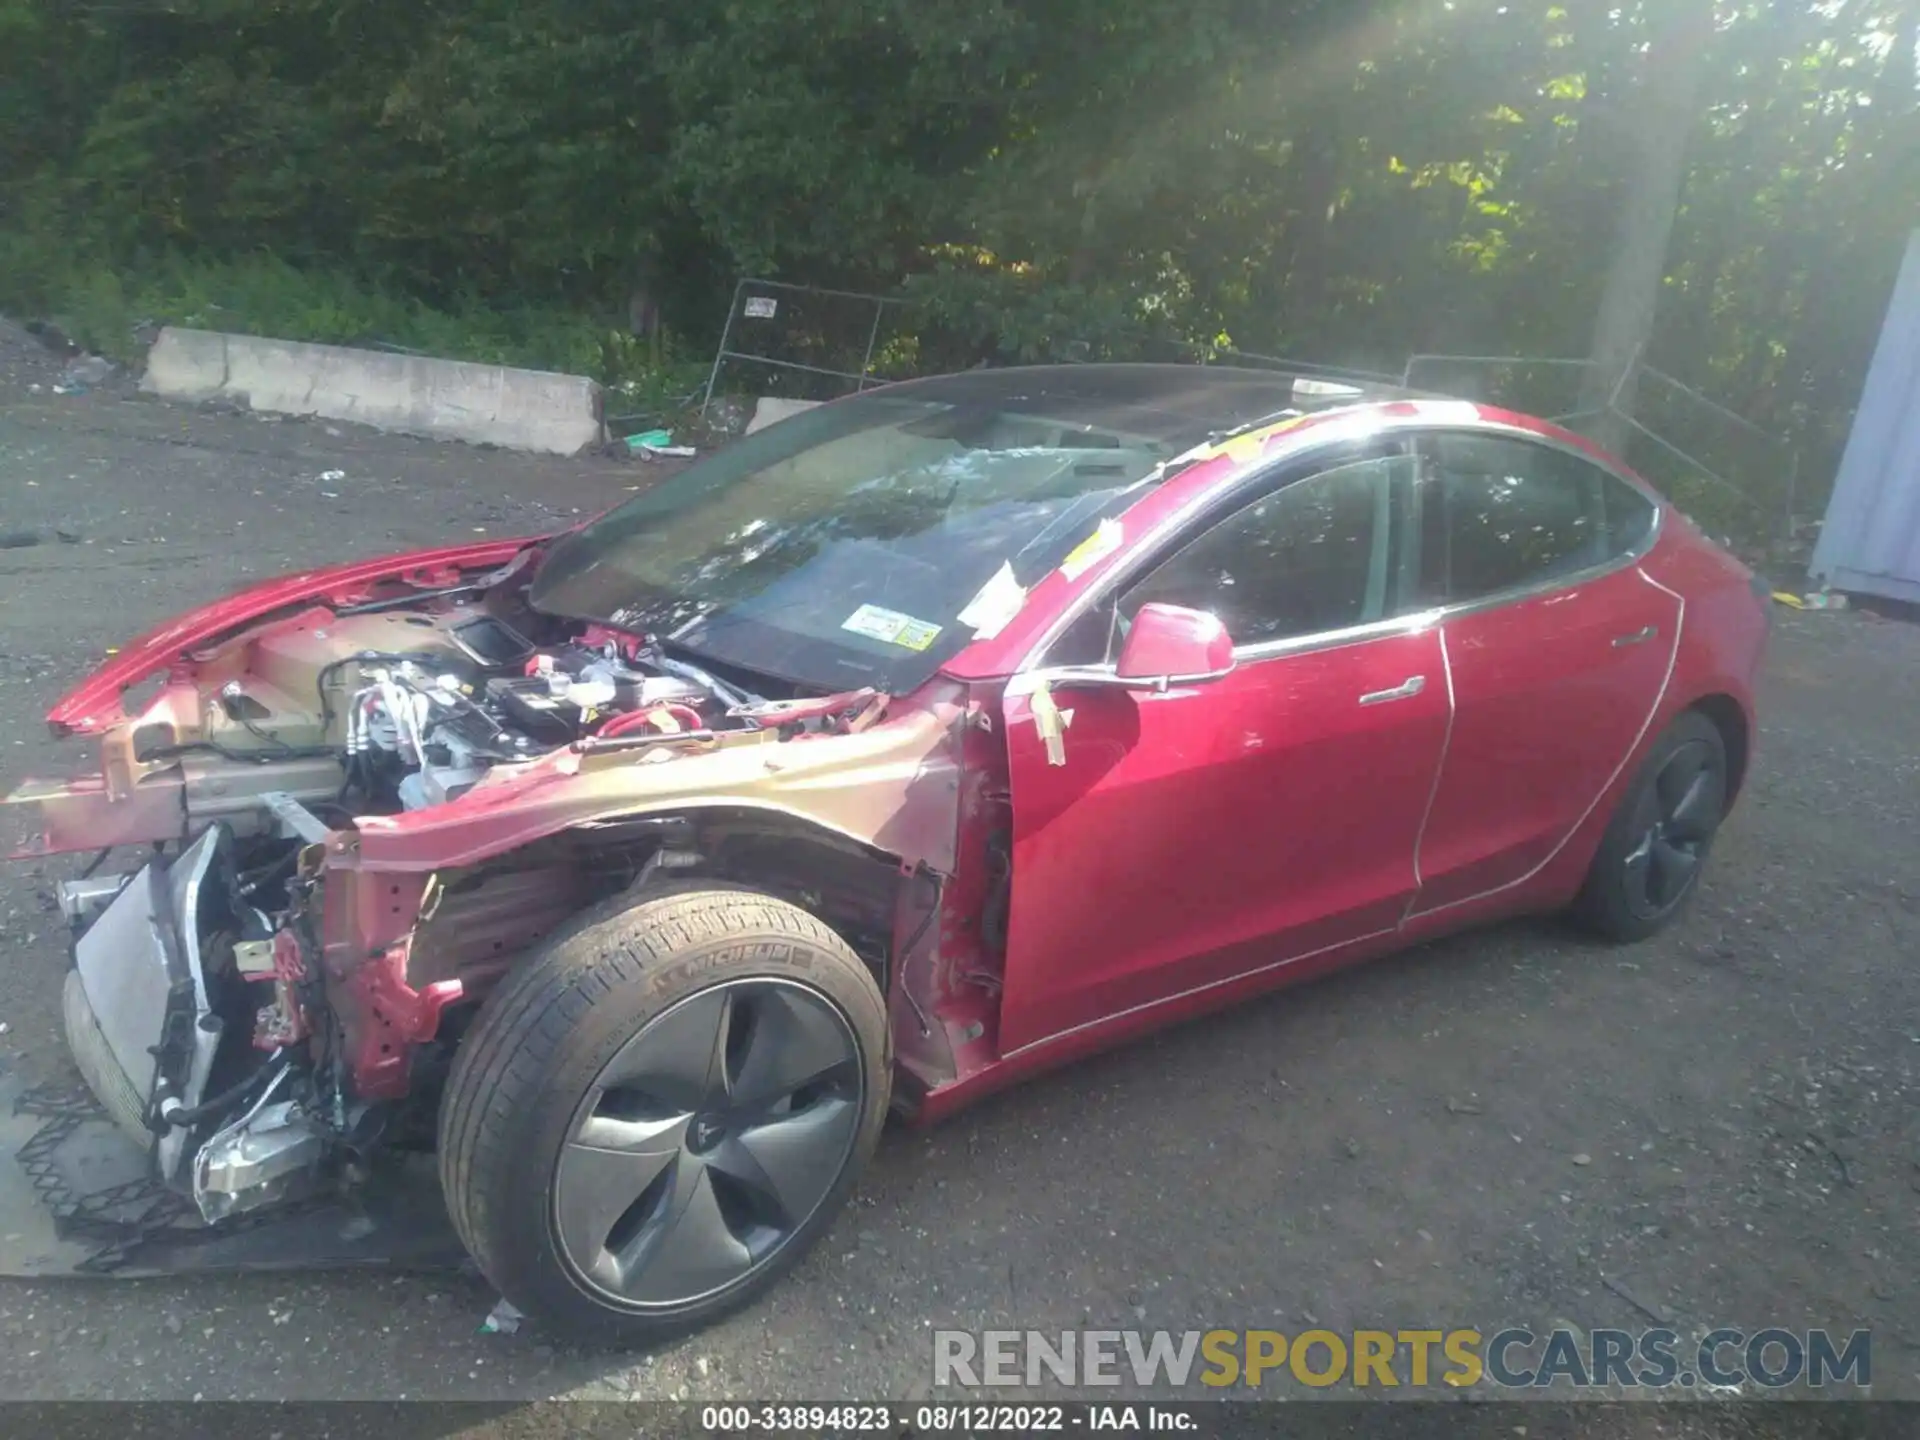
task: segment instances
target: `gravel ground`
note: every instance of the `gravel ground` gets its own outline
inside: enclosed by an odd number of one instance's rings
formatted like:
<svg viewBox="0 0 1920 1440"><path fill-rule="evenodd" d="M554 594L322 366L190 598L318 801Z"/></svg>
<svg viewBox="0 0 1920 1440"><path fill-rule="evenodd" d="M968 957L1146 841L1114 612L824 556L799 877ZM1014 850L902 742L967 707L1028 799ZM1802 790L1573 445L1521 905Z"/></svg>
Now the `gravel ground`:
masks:
<svg viewBox="0 0 1920 1440"><path fill-rule="evenodd" d="M798 1272L763 1303L706 1334L643 1356L559 1349L534 1332L478 1334L493 1297L476 1281L363 1274L0 1284L0 1398L903 1398L926 1394L933 1327L1115 1328L1644 1326L1652 1312L1689 1326L1873 1328L1875 1396L1920 1396L1920 1277L1915 1268L1920 911L1920 628L1847 615L1783 615L1766 682L1758 770L1690 913L1661 939L1631 950L1596 949L1549 923L1523 923L1439 944L1192 1025L1028 1086L931 1132L890 1132L855 1204ZM543 461L292 422L165 408L111 384L80 396L51 394L62 364L0 329L0 528L40 542L0 552L0 781L69 764L38 720L47 703L129 633L253 578L311 563L473 535L534 532L617 500L649 472L632 463ZM0 1058L40 1079L63 1073L57 998L64 953L42 895L63 869L54 863L0 869ZM0 814L0 847L24 838L18 819Z"/></svg>

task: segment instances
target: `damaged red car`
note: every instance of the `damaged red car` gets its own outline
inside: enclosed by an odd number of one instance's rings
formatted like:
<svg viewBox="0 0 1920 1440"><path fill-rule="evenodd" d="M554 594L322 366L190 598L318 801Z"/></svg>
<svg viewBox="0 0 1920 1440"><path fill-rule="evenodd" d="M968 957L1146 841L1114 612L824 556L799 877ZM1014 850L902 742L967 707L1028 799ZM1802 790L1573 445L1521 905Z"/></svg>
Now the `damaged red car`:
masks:
<svg viewBox="0 0 1920 1440"><path fill-rule="evenodd" d="M725 448L569 534L419 553L281 578L172 621L125 647L48 716L98 753L75 779L25 783L10 800L38 808L39 853L103 852L58 894L76 934L64 1005L69 1042L96 1100L162 1186L211 1233L373 1185L397 1157L431 1153L458 1240L512 1304L557 1327L625 1340L701 1325L773 1284L844 1206L890 1110L928 1121L1011 1081L1157 1027L1437 935L1520 913L1568 911L1619 942L1652 935L1686 903L1753 756L1753 684L1768 629L1765 588L1621 464L1554 426L1477 406L1219 367L1089 366L981 371L890 386L808 411Z"/></svg>

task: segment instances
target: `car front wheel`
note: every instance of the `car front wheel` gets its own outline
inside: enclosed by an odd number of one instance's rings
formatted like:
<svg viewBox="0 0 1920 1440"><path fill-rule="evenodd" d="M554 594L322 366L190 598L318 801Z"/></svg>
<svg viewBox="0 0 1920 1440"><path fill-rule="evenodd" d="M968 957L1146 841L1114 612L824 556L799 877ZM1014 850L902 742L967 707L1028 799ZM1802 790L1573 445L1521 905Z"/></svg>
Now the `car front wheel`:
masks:
<svg viewBox="0 0 1920 1440"><path fill-rule="evenodd" d="M547 942L491 996L460 1048L441 1110L440 1171L449 1213L476 1263L511 1303L537 1320L579 1337L626 1344L701 1327L765 1290L799 1259L844 1204L877 1139L887 1110L891 1060L884 1002L870 971L835 933L804 910L752 890L716 887L677 890L589 913Z"/></svg>

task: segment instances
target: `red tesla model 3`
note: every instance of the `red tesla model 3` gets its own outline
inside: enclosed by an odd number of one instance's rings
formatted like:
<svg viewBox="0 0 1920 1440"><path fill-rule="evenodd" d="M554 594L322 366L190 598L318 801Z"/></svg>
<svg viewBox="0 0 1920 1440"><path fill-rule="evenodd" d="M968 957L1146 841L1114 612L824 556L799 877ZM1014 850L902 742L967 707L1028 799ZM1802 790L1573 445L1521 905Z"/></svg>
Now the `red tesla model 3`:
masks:
<svg viewBox="0 0 1920 1440"><path fill-rule="evenodd" d="M1166 1023L1441 933L1519 913L1567 910L1615 941L1651 936L1686 903L1753 755L1753 685L1768 630L1766 587L1618 461L1555 426L1460 401L1374 396L1265 372L1196 367L1088 366L981 371L890 386L812 410L725 448L572 533L317 570L264 585L154 630L54 708L56 730L99 737L104 762L72 781L26 785L49 849L135 850L137 874L101 870L61 888L77 937L67 1028L94 1092L210 1227L355 1178L390 1136L438 1126L441 1186L460 1238L510 1300L555 1324L630 1337L702 1324L774 1282L843 1205L891 1107L927 1121L1016 1078ZM161 689L131 716L122 691L158 675Z"/></svg>

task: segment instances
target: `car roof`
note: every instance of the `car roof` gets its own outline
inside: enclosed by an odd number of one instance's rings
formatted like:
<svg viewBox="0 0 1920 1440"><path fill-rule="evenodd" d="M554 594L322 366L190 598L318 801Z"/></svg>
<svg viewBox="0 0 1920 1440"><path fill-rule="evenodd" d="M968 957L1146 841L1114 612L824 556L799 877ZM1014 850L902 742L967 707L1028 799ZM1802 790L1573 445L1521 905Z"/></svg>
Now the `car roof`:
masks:
<svg viewBox="0 0 1920 1440"><path fill-rule="evenodd" d="M977 406L1188 443L1187 462L1227 457L1244 464L1270 451L1273 443L1312 443L1326 434L1324 421L1345 420L1394 428L1434 426L1516 434L1575 450L1659 500L1646 481L1592 440L1553 421L1458 396L1406 388L1364 372L1315 367L1257 369L1223 365L1128 362L985 368L893 383L865 392L867 398L895 395L936 403Z"/></svg>

